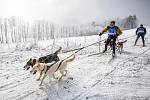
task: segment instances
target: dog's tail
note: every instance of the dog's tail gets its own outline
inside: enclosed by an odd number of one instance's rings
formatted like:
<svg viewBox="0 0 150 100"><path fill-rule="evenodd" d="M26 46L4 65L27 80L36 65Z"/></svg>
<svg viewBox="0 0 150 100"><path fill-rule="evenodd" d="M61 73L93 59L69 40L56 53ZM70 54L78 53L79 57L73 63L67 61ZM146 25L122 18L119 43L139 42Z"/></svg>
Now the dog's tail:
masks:
<svg viewBox="0 0 150 100"><path fill-rule="evenodd" d="M124 41L122 42L124 43L128 41L126 40Z"/></svg>
<svg viewBox="0 0 150 100"><path fill-rule="evenodd" d="M75 59L75 55L73 55L67 59L66 58L66 62L71 62Z"/></svg>
<svg viewBox="0 0 150 100"><path fill-rule="evenodd" d="M128 41L126 40L122 41L117 43L122 44Z"/></svg>
<svg viewBox="0 0 150 100"><path fill-rule="evenodd" d="M61 51L62 47L59 48L59 49L54 52L54 54L57 54Z"/></svg>

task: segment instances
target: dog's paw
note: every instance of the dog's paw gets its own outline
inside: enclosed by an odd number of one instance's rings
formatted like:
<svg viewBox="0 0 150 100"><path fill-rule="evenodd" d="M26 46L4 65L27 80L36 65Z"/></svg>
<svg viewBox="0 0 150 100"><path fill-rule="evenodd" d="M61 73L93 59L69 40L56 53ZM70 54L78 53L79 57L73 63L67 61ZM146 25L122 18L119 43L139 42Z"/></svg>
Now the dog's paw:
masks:
<svg viewBox="0 0 150 100"><path fill-rule="evenodd" d="M68 79L73 80L73 77L69 77Z"/></svg>
<svg viewBox="0 0 150 100"><path fill-rule="evenodd" d="M58 80L60 78L58 77L54 77L54 79Z"/></svg>
<svg viewBox="0 0 150 100"><path fill-rule="evenodd" d="M57 80L59 81L63 80L62 79L62 77Z"/></svg>
<svg viewBox="0 0 150 100"><path fill-rule="evenodd" d="M42 84L39 84L39 86L42 86Z"/></svg>
<svg viewBox="0 0 150 100"><path fill-rule="evenodd" d="M54 74L53 77L55 79L59 79L59 77L56 77Z"/></svg>
<svg viewBox="0 0 150 100"><path fill-rule="evenodd" d="M36 81L40 81L40 79L36 79Z"/></svg>

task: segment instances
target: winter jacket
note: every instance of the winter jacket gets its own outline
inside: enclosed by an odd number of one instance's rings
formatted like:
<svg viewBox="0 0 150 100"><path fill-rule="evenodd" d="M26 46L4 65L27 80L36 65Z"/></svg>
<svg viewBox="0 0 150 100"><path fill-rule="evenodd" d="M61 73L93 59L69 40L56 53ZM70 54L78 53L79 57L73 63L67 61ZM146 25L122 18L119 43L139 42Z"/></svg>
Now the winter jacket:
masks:
<svg viewBox="0 0 150 100"><path fill-rule="evenodd" d="M121 29L117 26L112 26L114 27L108 26L102 30L102 35L103 33L108 31L108 33L114 33L118 36L122 34L122 33Z"/></svg>
<svg viewBox="0 0 150 100"><path fill-rule="evenodd" d="M146 34L146 28L142 27L138 27L140 28L137 28L136 33L136 35L141 34Z"/></svg>

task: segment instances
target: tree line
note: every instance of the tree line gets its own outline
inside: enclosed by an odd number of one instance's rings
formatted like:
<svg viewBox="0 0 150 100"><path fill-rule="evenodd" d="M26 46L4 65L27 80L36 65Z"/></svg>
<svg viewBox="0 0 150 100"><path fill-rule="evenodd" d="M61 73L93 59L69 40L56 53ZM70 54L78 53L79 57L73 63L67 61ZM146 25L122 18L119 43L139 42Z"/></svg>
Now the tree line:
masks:
<svg viewBox="0 0 150 100"><path fill-rule="evenodd" d="M47 40L57 38L63 38L67 37L80 36L91 35L96 33L95 29L92 25L88 24L82 25L69 25L71 26L65 25L59 25L49 21L43 20L38 20L33 22L32 24L21 20L15 17L10 17L12 18L0 18L0 43L12 43L25 42L32 39L35 41L42 40Z"/></svg>
<svg viewBox="0 0 150 100"><path fill-rule="evenodd" d="M137 27L138 25L138 19L136 15L130 15L124 18L118 18L112 19L116 21L116 24L124 30L132 29ZM107 22L110 22L108 21L106 22L105 23L106 26Z"/></svg>
<svg viewBox="0 0 150 100"><path fill-rule="evenodd" d="M14 43L25 42L30 40L34 40L35 42L41 40L48 40L58 38L64 38L80 36L94 35L98 33L100 28L99 27L95 27L90 23L79 25L59 25L54 23L50 21L44 20L38 20L33 22L32 24L19 19L15 17L5 18L0 17L0 43ZM118 25L124 29L131 29L137 27L137 23L138 21L136 15L132 15L134 16L129 16L123 19L118 19L120 18L115 19ZM105 26L105 23L101 26L101 27Z"/></svg>

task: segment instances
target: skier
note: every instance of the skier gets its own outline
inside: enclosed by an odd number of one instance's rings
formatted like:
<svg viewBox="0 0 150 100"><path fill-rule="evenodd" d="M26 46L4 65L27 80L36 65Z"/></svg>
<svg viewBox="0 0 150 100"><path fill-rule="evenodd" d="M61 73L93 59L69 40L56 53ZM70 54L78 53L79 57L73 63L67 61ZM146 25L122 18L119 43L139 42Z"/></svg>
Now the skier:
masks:
<svg viewBox="0 0 150 100"><path fill-rule="evenodd" d="M115 56L115 51L116 39L118 36L122 34L122 32L119 27L115 25L115 21L111 21L109 27L108 25L105 29L104 27L104 31L103 29L102 32L98 35L101 36L104 32L108 32L108 37L106 41L105 48L106 49L102 52L105 53L107 51L107 47L108 45L111 41L112 40L113 41L112 46L113 44L113 54L111 55Z"/></svg>
<svg viewBox="0 0 150 100"><path fill-rule="evenodd" d="M138 29L137 27L136 33L137 37L134 45L135 46L137 42L140 37L142 38L143 46L144 47L145 46L145 42L144 38L146 33L146 29L147 28L143 27L142 23Z"/></svg>

